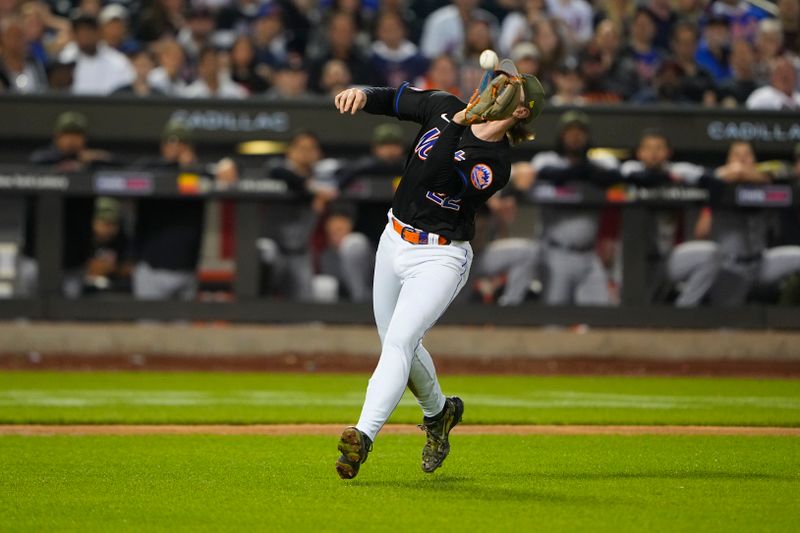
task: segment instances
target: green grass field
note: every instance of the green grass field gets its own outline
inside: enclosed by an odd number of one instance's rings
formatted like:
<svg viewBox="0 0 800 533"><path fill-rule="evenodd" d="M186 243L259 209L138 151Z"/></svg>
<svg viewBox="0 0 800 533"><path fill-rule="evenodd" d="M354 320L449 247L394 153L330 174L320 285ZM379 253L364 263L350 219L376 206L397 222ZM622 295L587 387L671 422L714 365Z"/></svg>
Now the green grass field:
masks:
<svg viewBox="0 0 800 533"><path fill-rule="evenodd" d="M344 482L334 472L337 436L0 436L0 531L541 531L792 531L800 519L800 441L797 437L713 436L575 436L459 435L457 429L452 438L453 451L443 467L431 476L421 472L419 462L424 435L381 435L357 479ZM79 373L0 373L0 423L227 423L314 422L352 423L357 416L367 377L362 375ZM800 426L800 381L736 379L467 377L444 378L446 392L460 394L466 401L465 423L691 424ZM393 422L419 422L419 413L411 398L404 398Z"/></svg>
<svg viewBox="0 0 800 533"><path fill-rule="evenodd" d="M354 423L358 416L367 381L366 375L163 373L0 373L0 423ZM481 376L443 377L444 393L461 395L466 405L465 423L602 424L688 424L711 425L800 426L800 380L769 380L676 378ZM391 422L420 423L420 411L410 394L405 396Z"/></svg>

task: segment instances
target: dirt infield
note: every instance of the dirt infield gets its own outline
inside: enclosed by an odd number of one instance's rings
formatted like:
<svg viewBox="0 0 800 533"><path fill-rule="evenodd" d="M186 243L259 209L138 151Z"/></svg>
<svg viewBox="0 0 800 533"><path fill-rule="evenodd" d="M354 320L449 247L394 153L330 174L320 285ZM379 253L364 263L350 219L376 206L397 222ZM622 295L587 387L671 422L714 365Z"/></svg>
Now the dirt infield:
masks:
<svg viewBox="0 0 800 533"><path fill-rule="evenodd" d="M304 435L337 436L343 427L339 424L277 424L273 425L0 425L0 435L46 436L57 435L114 435L121 436L144 435L262 435L266 436L287 435ZM471 435L715 435L738 436L791 436L800 437L800 428L773 427L709 426L667 426L575 425L464 425L457 428L457 433ZM417 426L408 424L394 424L385 426L382 431L388 434L417 434L421 431Z"/></svg>
<svg viewBox="0 0 800 533"><path fill-rule="evenodd" d="M800 361L750 360L687 360L679 361L644 359L603 358L581 357L557 358L491 357L479 358L458 356L438 355L436 359L437 369L443 374L572 375L726 376L788 378L800 378ZM105 371L109 370L263 372L372 372L378 358L335 353L309 355L279 354L268 356L203 356L191 357L171 355L90 355L29 353L25 354L0 354L0 370L42 370Z"/></svg>

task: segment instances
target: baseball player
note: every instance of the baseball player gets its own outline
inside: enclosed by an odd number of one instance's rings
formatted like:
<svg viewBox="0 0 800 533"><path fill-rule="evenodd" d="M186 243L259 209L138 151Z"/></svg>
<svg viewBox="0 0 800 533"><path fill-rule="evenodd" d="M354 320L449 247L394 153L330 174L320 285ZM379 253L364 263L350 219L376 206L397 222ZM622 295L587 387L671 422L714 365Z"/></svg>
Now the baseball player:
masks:
<svg viewBox="0 0 800 533"><path fill-rule="evenodd" d="M768 286L778 283L795 272L800 272L800 246L782 246L767 248L768 225L770 213L764 209L736 207L738 208L717 209L707 215L712 219L704 221L706 226L710 223L710 234L719 247L721 258L721 269L710 291L711 304L732 306L744 304L750 290L756 286ZM729 183L767 183L771 181L770 175L759 170L751 144L742 140L730 145L726 164L714 171L716 179Z"/></svg>
<svg viewBox="0 0 800 533"><path fill-rule="evenodd" d="M421 343L425 332L434 325L466 282L473 256L469 240L473 237L475 211L508 182L510 170L509 144L531 138L524 125L538 116L543 100L542 86L534 76L521 76L510 60L501 61L489 86L468 105L446 91L419 91L406 83L397 88L349 88L335 96L335 105L341 113L367 112L415 122L421 126L409 155L377 250L373 289L373 308L383 351L369 383L358 423L343 430L338 447L341 454L335 465L341 479L355 478L377 435L401 399L407 384L422 408L427 441L422 451L422 470L433 473L449 454L449 432L461 419L464 407L461 398L443 396L430 355Z"/></svg>
<svg viewBox="0 0 800 533"><path fill-rule="evenodd" d="M674 246L678 221L674 210L660 210L650 211L648 227L648 252L647 287L649 300L656 299L658 291L667 282L680 285L679 294L674 304L679 307L689 307L698 305L715 280L720 267L720 255L716 243L706 240L690 240ZM670 141L662 132L653 129L644 131L640 137L635 159L624 163L620 170L626 181L641 187L656 187L674 184L697 185L707 173L703 167L688 162L670 162L672 151Z"/></svg>
<svg viewBox="0 0 800 533"><path fill-rule="evenodd" d="M610 301L607 274L595 250L600 214L598 208L577 206L555 206L543 205L541 209L542 244L545 275L544 300L548 305L565 305L573 303L581 305L608 305ZM589 117L581 112L569 111L561 117L557 151L542 152L536 155L531 162L537 174L537 180L557 185L582 182L604 187L621 181L617 160L610 156L606 158L589 158L590 136Z"/></svg>

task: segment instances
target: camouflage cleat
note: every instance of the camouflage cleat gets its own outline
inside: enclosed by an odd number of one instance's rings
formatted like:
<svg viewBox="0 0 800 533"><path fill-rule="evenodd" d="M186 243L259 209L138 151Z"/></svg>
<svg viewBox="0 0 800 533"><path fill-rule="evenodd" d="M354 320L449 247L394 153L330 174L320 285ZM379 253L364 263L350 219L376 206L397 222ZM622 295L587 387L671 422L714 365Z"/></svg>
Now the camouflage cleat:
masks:
<svg viewBox="0 0 800 533"><path fill-rule="evenodd" d="M336 462L336 470L340 478L345 479L352 479L357 475L361 464L365 463L369 452L372 450L372 441L363 433L355 427L348 427L343 432L340 438L338 449L342 454Z"/></svg>
<svg viewBox="0 0 800 533"><path fill-rule="evenodd" d="M427 441L422 452L422 470L427 473L432 473L440 466L450 452L449 437L450 431L461 421L464 409L463 402L459 397L448 397L446 401L443 414L439 420L427 420L418 427L427 433Z"/></svg>

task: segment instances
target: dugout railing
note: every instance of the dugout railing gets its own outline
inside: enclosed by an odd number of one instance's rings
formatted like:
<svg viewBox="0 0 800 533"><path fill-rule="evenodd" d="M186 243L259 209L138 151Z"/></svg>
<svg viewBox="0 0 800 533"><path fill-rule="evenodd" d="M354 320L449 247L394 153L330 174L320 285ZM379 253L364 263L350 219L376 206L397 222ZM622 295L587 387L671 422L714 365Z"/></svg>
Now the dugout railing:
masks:
<svg viewBox="0 0 800 533"><path fill-rule="evenodd" d="M66 174L27 167L0 167L0 194L4 199L35 196L36 243L35 256L39 266L39 291L34 299L0 299L0 318L43 320L188 320L193 321L371 323L371 305L350 303L314 304L264 298L260 296L260 262L255 243L261 235L261 211L265 204L283 200L287 194L281 182L244 176L237 184L225 188L206 176L144 171L140 169L104 169L91 174ZM183 197L188 201L228 199L236 203L234 301L223 303L162 301L158 302L137 301L129 297L66 299L61 295L64 203L68 196L100 196L134 197ZM530 199L538 204L615 206L623 212L621 228L623 281L620 307L553 307L533 303L511 308L474 304L454 305L444 317L442 323L516 325L559 325L588 324L593 326L626 327L789 329L800 328L800 307L768 305L752 305L736 308L715 308L677 309L664 305L649 305L644 301L647 260L646 211L655 207L682 208L710 202L729 208L796 208L798 191L796 185L742 185L726 187L712 194L707 189L683 187L641 188L620 185L605 191L585 186L568 185L557 187L541 184L533 189ZM390 188L364 186L351 198L356 201L387 200Z"/></svg>

